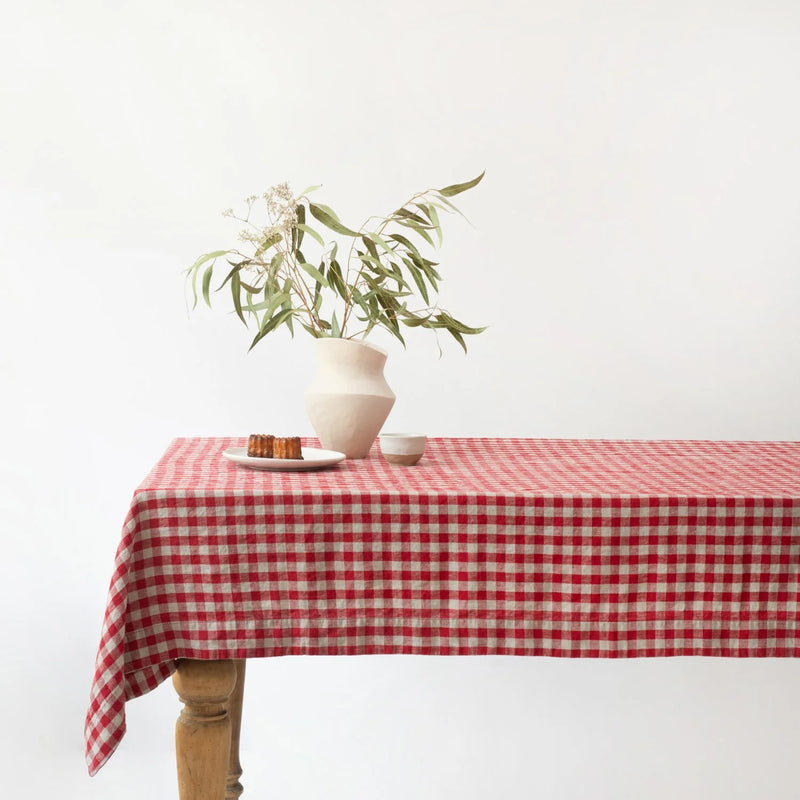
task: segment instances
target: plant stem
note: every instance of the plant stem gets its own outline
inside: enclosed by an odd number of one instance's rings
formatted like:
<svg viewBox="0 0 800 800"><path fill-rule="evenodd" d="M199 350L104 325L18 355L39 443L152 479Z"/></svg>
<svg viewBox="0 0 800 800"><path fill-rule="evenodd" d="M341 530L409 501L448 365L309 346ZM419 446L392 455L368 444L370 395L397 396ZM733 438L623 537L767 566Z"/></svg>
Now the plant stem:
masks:
<svg viewBox="0 0 800 800"><path fill-rule="evenodd" d="M300 273L294 251L290 248L284 254L284 262L287 266L288 276L292 279L297 295L309 316L309 322L315 329L321 331L322 327L317 316L310 298L310 291L303 278ZM306 295L307 291L309 295L307 299Z"/></svg>

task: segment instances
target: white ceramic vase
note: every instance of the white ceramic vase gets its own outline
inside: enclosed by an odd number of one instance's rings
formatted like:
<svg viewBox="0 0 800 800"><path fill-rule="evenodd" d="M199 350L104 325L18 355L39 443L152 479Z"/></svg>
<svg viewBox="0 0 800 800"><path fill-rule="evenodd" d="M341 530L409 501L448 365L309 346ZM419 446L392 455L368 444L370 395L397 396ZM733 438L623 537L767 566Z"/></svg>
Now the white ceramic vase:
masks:
<svg viewBox="0 0 800 800"><path fill-rule="evenodd" d="M362 458L367 455L395 402L395 396L386 381L383 372L387 356L385 351L367 342L337 338L316 339L317 373L305 396L307 414L323 448L343 452L349 458Z"/></svg>

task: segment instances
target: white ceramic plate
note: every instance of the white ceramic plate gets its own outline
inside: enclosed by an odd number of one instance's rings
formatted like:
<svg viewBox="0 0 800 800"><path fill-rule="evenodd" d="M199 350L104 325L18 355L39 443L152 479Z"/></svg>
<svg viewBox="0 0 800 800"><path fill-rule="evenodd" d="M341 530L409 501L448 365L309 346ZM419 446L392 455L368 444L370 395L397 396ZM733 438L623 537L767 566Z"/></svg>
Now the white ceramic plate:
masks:
<svg viewBox="0 0 800 800"><path fill-rule="evenodd" d="M304 447L300 448L304 459L284 459L251 457L247 455L247 447L232 447L222 453L223 457L239 465L260 470L287 471L298 471L319 469L333 465L345 459L345 454L335 451Z"/></svg>

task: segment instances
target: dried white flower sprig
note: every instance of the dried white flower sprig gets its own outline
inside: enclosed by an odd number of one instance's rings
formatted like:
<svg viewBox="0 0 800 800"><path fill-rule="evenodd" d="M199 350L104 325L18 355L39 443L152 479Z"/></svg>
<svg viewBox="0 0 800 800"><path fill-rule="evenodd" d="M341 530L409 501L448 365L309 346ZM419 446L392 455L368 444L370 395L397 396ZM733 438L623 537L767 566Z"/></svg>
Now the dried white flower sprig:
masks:
<svg viewBox="0 0 800 800"><path fill-rule="evenodd" d="M246 197L244 217L227 208L222 214L242 224L238 239L254 251L246 255L235 248L204 254L185 272L193 294L193 309L198 301L197 282L202 269L201 292L209 307L211 283L218 259L225 258L230 269L216 292L229 284L235 312L245 325L254 320L258 329L249 349L272 331L285 324L293 335L295 320L314 337L364 337L376 326L383 327L405 344L400 325L448 331L466 351L465 335L474 335L486 329L467 326L432 302L438 293L438 263L425 258L412 240L416 236L431 248L442 242L439 211L460 213L449 199L479 184L484 173L471 181L416 193L404 205L386 217L369 217L357 231L345 226L329 206L312 203L307 196L320 187L310 187L294 197L288 182L275 185L262 195ZM306 212L328 230L350 241L344 269L338 260L339 241L326 238L308 222ZM300 248L312 240L320 255L313 265ZM261 225L251 219L256 211L263 211L265 220Z"/></svg>

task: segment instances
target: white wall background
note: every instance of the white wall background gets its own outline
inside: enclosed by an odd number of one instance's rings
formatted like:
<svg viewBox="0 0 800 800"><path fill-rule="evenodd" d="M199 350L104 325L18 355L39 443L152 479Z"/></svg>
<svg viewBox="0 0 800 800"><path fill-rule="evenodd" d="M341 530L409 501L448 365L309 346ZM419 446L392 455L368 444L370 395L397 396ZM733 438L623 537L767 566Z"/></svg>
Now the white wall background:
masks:
<svg viewBox="0 0 800 800"><path fill-rule="evenodd" d="M87 778L82 761L82 725L114 551L132 491L173 436L239 434L274 426L311 434L300 400L313 368L310 342L276 335L245 355L250 335L223 309L186 316L180 271L202 252L229 245L234 231L218 212L278 181L325 184L319 195L349 221L392 209L419 188L447 185L487 170L485 182L460 203L475 226L449 218L443 254L444 303L466 320L491 326L465 357L449 342L443 360L421 332L405 352L393 346L387 374L399 397L388 426L445 435L660 438L800 439L800 191L800 5L790 0L606 0L438 0L305 2L29 1L4 8L0 38L0 379L2 383L0 662L6 722L0 730L5 797L175 798L172 729L179 705L169 684L129 705L129 734L97 778ZM800 666L793 662L684 659L619 662L496 658L372 658L251 661L244 726L245 796L253 798L536 798L540 800L800 797L795 764L800 742Z"/></svg>

